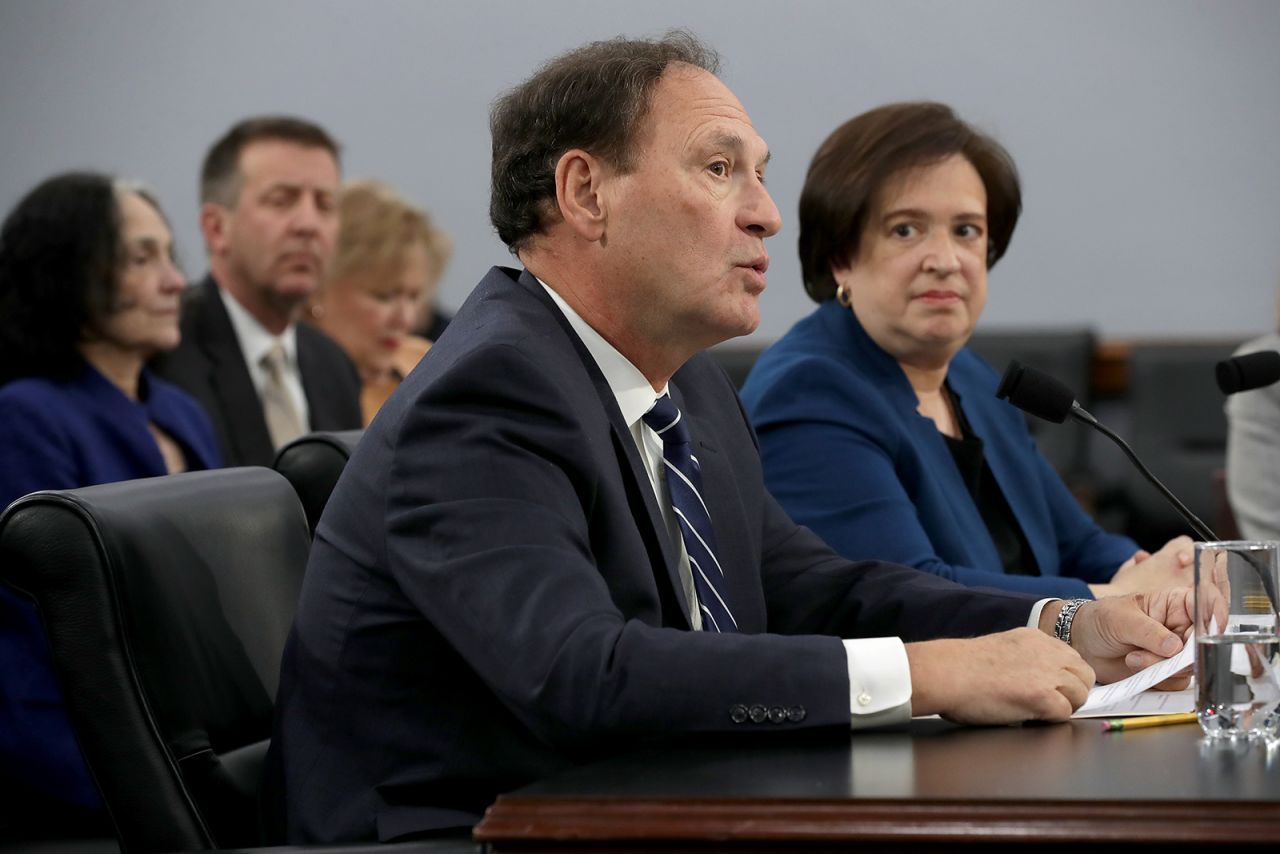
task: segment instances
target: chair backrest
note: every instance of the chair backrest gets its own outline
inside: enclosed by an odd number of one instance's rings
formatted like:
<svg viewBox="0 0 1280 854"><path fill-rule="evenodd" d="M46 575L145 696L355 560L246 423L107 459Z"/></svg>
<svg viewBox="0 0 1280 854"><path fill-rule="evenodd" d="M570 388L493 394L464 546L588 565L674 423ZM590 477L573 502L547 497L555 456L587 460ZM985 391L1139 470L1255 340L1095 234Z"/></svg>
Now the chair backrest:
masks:
<svg viewBox="0 0 1280 854"><path fill-rule="evenodd" d="M1077 400L1087 409L1090 405L1090 386L1096 341L1094 330L1087 328L1049 329L1030 330L978 331L970 339L968 347L989 363L997 372L1003 374L1011 358L1055 377L1075 392ZM1063 428L1028 415L1028 425L1041 451L1060 474L1069 479L1080 479L1089 471L1089 431L1073 424Z"/></svg>
<svg viewBox="0 0 1280 854"><path fill-rule="evenodd" d="M32 495L17 500L0 517L0 580L35 601L49 639L54 666L81 748L126 852L155 852L261 845L260 785L282 650L294 615L310 542L302 509L290 485L274 471L255 467L184 474Z"/></svg>
<svg viewBox="0 0 1280 854"><path fill-rule="evenodd" d="M745 382L755 362L763 351L763 345L747 344L731 344L718 345L708 351L711 356L726 372L736 388L740 390Z"/></svg>
<svg viewBox="0 0 1280 854"><path fill-rule="evenodd" d="M1225 465L1227 429L1223 397L1214 380L1215 362L1230 356L1239 342L1216 343L1135 345L1131 350L1128 388L1132 425L1129 440L1134 450L1162 482L1201 520L1212 526L1218 509L1213 486L1215 472ZM1128 529L1146 548L1161 545L1169 536L1191 532L1186 523L1135 470L1126 473L1126 492L1134 516Z"/></svg>
<svg viewBox="0 0 1280 854"><path fill-rule="evenodd" d="M273 467L290 482L303 506L311 534L314 535L317 524L336 483L353 451L363 434L362 429L336 432L316 432L301 437L283 447L276 456Z"/></svg>

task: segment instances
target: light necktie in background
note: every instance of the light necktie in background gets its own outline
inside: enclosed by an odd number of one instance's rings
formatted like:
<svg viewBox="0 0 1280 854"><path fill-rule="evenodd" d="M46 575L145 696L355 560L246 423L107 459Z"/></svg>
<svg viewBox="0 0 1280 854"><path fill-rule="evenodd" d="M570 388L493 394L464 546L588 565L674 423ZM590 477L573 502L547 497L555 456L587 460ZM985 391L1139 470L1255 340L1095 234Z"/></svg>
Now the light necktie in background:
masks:
<svg viewBox="0 0 1280 854"><path fill-rule="evenodd" d="M691 437L680 411L668 395L662 395L642 417L645 424L655 431L663 442L666 479L673 509L677 517L688 557L705 629L726 632L737 632L737 625L723 595L727 585L718 559L711 519L701 495L701 482L698 461L691 453Z"/></svg>
<svg viewBox="0 0 1280 854"><path fill-rule="evenodd" d="M306 432L299 413L285 384L286 356L281 342L277 342L261 359L260 363L267 373L267 380L261 391L263 410L273 445L277 449L302 435Z"/></svg>

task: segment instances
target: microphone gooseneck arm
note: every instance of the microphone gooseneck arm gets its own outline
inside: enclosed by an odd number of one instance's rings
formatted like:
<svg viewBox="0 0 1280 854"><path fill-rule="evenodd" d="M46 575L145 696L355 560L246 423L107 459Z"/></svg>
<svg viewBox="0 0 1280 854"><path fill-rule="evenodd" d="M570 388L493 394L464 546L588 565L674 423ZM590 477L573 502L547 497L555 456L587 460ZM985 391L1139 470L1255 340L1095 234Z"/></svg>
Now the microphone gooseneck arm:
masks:
<svg viewBox="0 0 1280 854"><path fill-rule="evenodd" d="M1104 425L1074 401L1069 416L1096 429L1115 443L1125 454L1147 481L1156 488L1205 542L1219 541L1219 537L1168 489L1154 475L1137 456L1123 439ZM1239 555L1257 575L1266 594L1273 615L1280 621L1280 604L1277 600L1276 590L1268 568L1264 566L1252 555L1241 551Z"/></svg>
<svg viewBox="0 0 1280 854"><path fill-rule="evenodd" d="M1193 513L1166 487L1154 475L1121 437L1102 424L1078 403L1069 389L1054 378L1028 367L1022 366L1014 359L1009 364L997 390L997 396L1029 414L1057 423L1062 423L1068 416L1097 430L1115 443L1147 481L1157 490L1200 537L1207 542L1219 541L1218 536ZM1276 586L1268 569L1248 552L1238 553L1258 575L1269 601L1273 615L1280 621L1280 607L1277 603ZM1272 354L1279 360L1280 354Z"/></svg>
<svg viewBox="0 0 1280 854"><path fill-rule="evenodd" d="M1172 493L1147 467L1121 437L1100 422L1091 414L1077 403L1073 403L1069 416L1094 428L1110 439L1123 451L1130 461L1150 484L1155 487L1204 541L1215 541L1219 540L1216 534Z"/></svg>

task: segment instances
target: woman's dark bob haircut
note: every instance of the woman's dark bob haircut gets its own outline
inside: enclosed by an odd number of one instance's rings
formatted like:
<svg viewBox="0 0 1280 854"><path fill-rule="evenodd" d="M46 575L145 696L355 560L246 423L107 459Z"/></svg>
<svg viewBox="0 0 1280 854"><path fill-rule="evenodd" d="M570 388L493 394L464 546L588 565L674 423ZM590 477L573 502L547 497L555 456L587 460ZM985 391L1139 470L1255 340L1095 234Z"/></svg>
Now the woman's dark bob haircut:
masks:
<svg viewBox="0 0 1280 854"><path fill-rule="evenodd" d="M925 101L884 105L855 117L836 129L821 145L809 167L799 204L799 249L805 290L818 303L835 297L837 284L831 269L854 261L870 211L886 183L902 172L938 162L954 155L962 155L975 167L985 186L988 208L988 267L994 266L1007 249L1020 214L1021 194L1016 165L1001 144L959 119L947 105Z"/></svg>

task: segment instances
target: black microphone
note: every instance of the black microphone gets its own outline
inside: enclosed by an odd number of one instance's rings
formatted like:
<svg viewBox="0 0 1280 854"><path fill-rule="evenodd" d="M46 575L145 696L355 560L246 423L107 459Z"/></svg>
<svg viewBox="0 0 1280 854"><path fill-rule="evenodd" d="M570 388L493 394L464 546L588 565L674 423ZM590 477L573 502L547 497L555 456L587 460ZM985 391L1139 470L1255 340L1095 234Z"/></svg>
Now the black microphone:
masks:
<svg viewBox="0 0 1280 854"><path fill-rule="evenodd" d="M1148 482L1154 486L1205 542L1218 541L1218 536L1165 487L1136 455L1127 443L1079 405L1071 391L1057 379L1011 360L997 390L997 397L1006 400L1023 411L1057 423L1062 423L1068 415L1096 429L1117 444ZM1280 619L1276 593L1269 571L1246 553L1244 558L1257 573L1271 603L1273 614Z"/></svg>
<svg viewBox="0 0 1280 854"><path fill-rule="evenodd" d="M1272 351L1260 351L1222 360L1216 364L1216 379L1220 390L1227 395L1269 386L1280 380L1280 352Z"/></svg>
<svg viewBox="0 0 1280 854"><path fill-rule="evenodd" d="M1011 360L996 392L997 398L1008 401L1020 409L1041 419L1060 424L1079 406L1070 389L1053 377L1023 366L1016 360Z"/></svg>
<svg viewBox="0 0 1280 854"><path fill-rule="evenodd" d="M1117 444L1146 480L1156 488L1204 541L1217 541L1218 537L1156 478L1123 439L1101 423L1078 403L1070 389L1054 378L1011 359L995 395L1025 412L1055 423L1062 423L1069 416L1094 428Z"/></svg>

